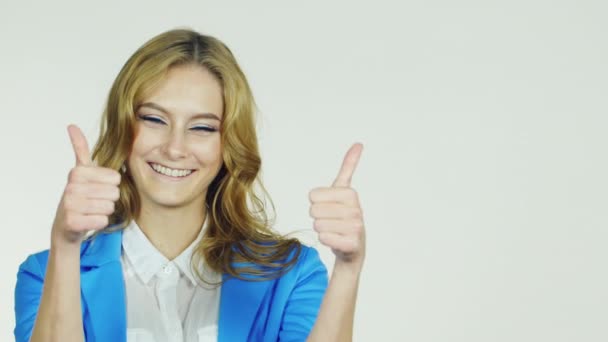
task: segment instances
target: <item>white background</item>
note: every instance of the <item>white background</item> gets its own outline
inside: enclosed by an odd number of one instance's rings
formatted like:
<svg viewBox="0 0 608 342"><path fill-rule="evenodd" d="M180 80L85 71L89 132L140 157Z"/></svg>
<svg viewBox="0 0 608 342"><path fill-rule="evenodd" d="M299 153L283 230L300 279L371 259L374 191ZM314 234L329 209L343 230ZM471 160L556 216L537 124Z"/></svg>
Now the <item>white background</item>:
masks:
<svg viewBox="0 0 608 342"><path fill-rule="evenodd" d="M92 146L97 136L100 115L111 84L126 59L144 42L162 31L184 25L218 37L229 45L248 76L261 111L259 132L263 155L263 178L277 207L277 229L284 232L310 228L307 193L311 188L331 184L350 144L358 140L366 145L353 181L363 204L368 235L368 253L358 300L355 337L356 341L608 341L608 230L608 192L606 150L608 71L608 6L605 1L361 1L274 1L225 2L73 1L0 3L0 132L2 237L0 241L0 341L10 341L14 324L13 296L17 267L28 254L48 248L51 222L74 158L65 127L71 122L80 125ZM325 262L331 267L332 253L318 244L312 231L300 235L320 248Z"/></svg>

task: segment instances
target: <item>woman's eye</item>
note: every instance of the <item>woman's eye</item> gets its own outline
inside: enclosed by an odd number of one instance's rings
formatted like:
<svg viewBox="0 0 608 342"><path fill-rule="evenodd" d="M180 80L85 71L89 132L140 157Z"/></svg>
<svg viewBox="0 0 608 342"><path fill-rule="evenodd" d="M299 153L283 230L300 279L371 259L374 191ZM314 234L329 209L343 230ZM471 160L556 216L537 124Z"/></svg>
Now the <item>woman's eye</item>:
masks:
<svg viewBox="0 0 608 342"><path fill-rule="evenodd" d="M208 126L196 126L191 128L191 129L197 131L212 132L216 132L217 130L216 128Z"/></svg>
<svg viewBox="0 0 608 342"><path fill-rule="evenodd" d="M147 121L154 124L166 125L166 123L161 119L157 117L149 115L138 115L139 119L145 121ZM195 126L189 129L200 132L205 132L212 133L218 131L218 129L214 127L210 126Z"/></svg>
<svg viewBox="0 0 608 342"><path fill-rule="evenodd" d="M139 118L145 121L148 121L153 123L164 124L164 121L159 118L147 115L140 115Z"/></svg>

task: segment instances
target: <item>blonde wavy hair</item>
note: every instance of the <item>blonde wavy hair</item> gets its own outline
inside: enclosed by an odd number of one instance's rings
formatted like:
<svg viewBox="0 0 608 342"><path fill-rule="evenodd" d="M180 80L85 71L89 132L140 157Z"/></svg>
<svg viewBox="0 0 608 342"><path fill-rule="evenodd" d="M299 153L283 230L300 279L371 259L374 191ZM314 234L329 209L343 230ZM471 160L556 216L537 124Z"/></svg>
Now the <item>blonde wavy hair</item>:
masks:
<svg viewBox="0 0 608 342"><path fill-rule="evenodd" d="M272 222L267 215L266 198L274 211L274 206L259 177L261 162L255 126L255 102L247 80L228 47L218 39L186 28L179 28L162 33L149 40L130 57L120 71L111 88L101 121L100 134L92 156L98 165L118 170L128 158L134 138L135 112L144 99L163 79L171 67L188 64L196 64L210 71L221 84L223 93L224 111L220 128L223 164L217 175L209 185L205 202L207 207L207 228L193 255L192 265L206 264L209 270L246 280L265 280L279 277L293 267L301 251L301 246L297 239L283 237L271 229ZM134 183L127 169L120 183L120 195L114 214L110 216L110 225L103 233L125 228L140 213L140 200ZM193 266L198 278L206 283L210 283L199 267ZM256 183L262 193L260 197L255 190Z"/></svg>

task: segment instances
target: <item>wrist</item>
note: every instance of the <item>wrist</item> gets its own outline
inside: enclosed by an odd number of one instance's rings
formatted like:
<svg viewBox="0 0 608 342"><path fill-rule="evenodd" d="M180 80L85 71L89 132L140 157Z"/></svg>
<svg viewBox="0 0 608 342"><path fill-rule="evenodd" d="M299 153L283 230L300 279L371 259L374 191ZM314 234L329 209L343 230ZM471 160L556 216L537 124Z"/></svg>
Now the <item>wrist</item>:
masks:
<svg viewBox="0 0 608 342"><path fill-rule="evenodd" d="M333 275L337 274L346 277L353 278L354 280L358 280L362 270L363 262L344 261L339 259L336 259L332 273Z"/></svg>
<svg viewBox="0 0 608 342"><path fill-rule="evenodd" d="M79 254L80 250L80 246L81 244L79 240L73 241L69 241L64 238L56 236L52 236L51 238L50 251L57 253L58 251L62 254L67 254L69 255L75 253Z"/></svg>

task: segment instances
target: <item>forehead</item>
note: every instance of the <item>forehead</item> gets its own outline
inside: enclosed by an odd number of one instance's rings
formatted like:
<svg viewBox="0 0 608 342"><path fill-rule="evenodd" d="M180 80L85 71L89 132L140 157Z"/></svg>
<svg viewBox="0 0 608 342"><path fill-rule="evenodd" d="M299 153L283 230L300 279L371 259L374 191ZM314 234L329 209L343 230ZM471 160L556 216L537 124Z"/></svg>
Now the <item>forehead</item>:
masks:
<svg viewBox="0 0 608 342"><path fill-rule="evenodd" d="M164 78L160 81L159 85L143 98L142 103L154 103L168 111L170 115L191 115L199 113L212 113L221 118L223 111L223 95L221 85L214 75L205 68L197 65L183 65L170 68Z"/></svg>

